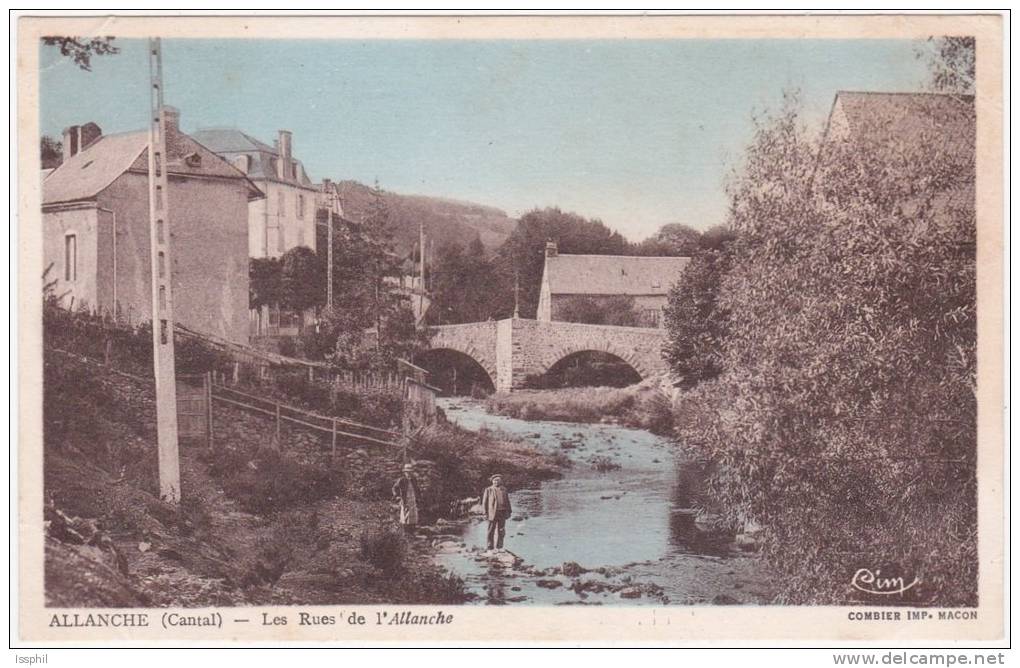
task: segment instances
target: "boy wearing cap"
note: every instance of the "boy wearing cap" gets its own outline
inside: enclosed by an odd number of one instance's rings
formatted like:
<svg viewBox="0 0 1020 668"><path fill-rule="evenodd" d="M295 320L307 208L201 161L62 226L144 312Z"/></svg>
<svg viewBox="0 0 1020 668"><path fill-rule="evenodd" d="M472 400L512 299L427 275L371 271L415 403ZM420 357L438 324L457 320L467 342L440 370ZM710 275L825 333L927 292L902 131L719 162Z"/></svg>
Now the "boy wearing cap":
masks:
<svg viewBox="0 0 1020 668"><path fill-rule="evenodd" d="M412 531L418 522L418 490L415 482L411 475L413 471L413 465L409 463L402 467L402 476L393 484L392 495L399 498L399 521L406 531Z"/></svg>
<svg viewBox="0 0 1020 668"><path fill-rule="evenodd" d="M511 506L507 490L502 484L502 475L496 474L490 478L492 485L484 490L481 503L488 521L487 544L487 549L492 550L493 548L502 549L505 533L505 522L511 515Z"/></svg>

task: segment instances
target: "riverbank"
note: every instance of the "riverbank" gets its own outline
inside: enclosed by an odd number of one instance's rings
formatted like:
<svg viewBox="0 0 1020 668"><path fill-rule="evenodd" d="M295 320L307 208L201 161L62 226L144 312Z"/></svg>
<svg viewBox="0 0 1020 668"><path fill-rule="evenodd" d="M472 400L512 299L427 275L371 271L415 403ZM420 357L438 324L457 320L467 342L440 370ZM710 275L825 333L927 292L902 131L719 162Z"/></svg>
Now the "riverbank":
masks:
<svg viewBox="0 0 1020 668"><path fill-rule="evenodd" d="M660 435L669 435L672 430L672 413L669 400L660 388L660 379L654 378L624 388L604 387L584 387L538 390L519 390L512 393L500 393L490 396L484 404L490 413L528 420L558 421L582 423L614 423L638 429L644 429Z"/></svg>
<svg viewBox="0 0 1020 668"><path fill-rule="evenodd" d="M433 561L432 528L407 537L398 528L390 489L403 462L400 450L344 444L332 458L328 445L305 431L285 426L277 443L265 419L217 404L214 416L215 450L196 442L181 442L182 502L175 508L158 500L152 384L84 359L46 351L44 409L44 481L47 526L45 574L47 604L61 607L204 606L279 604L392 603L460 603L470 596L462 582ZM536 454L525 445L496 435L471 435L449 424L423 432L407 447L422 485L425 521L438 525L458 509L460 500L479 494L488 471L509 470L523 485L557 477L561 471L553 456Z"/></svg>

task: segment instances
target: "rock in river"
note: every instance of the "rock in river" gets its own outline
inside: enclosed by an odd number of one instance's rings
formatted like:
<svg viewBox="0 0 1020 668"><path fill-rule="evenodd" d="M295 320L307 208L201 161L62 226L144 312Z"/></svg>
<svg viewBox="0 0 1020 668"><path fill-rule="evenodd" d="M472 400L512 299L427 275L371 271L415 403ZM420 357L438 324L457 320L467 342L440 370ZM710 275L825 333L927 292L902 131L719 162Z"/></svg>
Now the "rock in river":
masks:
<svg viewBox="0 0 1020 668"><path fill-rule="evenodd" d="M563 586L563 584L560 580L550 579L539 579L534 583L539 587L550 589L554 589Z"/></svg>

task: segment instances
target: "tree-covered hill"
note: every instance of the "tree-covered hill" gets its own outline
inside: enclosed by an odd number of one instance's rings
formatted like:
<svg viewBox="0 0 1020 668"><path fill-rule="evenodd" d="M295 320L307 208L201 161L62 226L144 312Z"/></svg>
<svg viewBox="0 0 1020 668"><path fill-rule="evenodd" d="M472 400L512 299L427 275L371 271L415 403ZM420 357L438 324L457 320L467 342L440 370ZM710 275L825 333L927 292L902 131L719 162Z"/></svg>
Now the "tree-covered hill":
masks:
<svg viewBox="0 0 1020 668"><path fill-rule="evenodd" d="M516 220L511 218L502 209L449 199L416 195L404 195L384 190L383 195L397 252L403 254L410 253L418 240L419 222L423 223L426 234L436 248L453 241L465 244L477 237L489 251L495 250L509 237L516 224ZM360 221L368 215L373 199L373 187L354 181L343 181L339 183L345 216Z"/></svg>

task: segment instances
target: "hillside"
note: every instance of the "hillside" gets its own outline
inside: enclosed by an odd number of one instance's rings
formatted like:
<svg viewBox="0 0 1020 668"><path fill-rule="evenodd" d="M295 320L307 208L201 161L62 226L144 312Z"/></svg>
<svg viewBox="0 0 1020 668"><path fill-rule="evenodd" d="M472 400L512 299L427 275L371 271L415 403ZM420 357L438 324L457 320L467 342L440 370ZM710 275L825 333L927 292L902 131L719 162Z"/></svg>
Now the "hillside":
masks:
<svg viewBox="0 0 1020 668"><path fill-rule="evenodd" d="M516 220L511 218L502 210L473 203L418 195L404 195L384 190L385 202L390 212L397 250L402 253L409 253L418 239L419 222L424 223L425 232L438 249L444 243L455 241L465 245L478 236L487 249L493 250L505 241L516 225ZM342 196L345 215L354 220L361 220L367 215L372 199L372 188L355 181L343 181L338 184Z"/></svg>
<svg viewBox="0 0 1020 668"><path fill-rule="evenodd" d="M522 485L559 475L553 459L522 443L470 434L442 422L411 437L408 444L421 494L421 515L437 523L408 536L396 530L390 489L401 468L401 451L339 439L334 459L328 439L285 423L277 442L270 419L217 401L213 408L214 449L200 440L181 439L182 502L175 508L158 499L153 384L125 338L98 334L83 315L71 315L48 306L44 342L44 415L45 581L47 605L70 607L373 603L451 603L464 601L462 582L445 574L431 559L433 542L442 540L461 501L485 487L488 471L513 472ZM313 395L310 384L297 395L279 397L291 404ZM246 391L278 394L282 387L245 386ZM111 343L109 364L103 361L104 337ZM385 406L360 396L379 413Z"/></svg>

